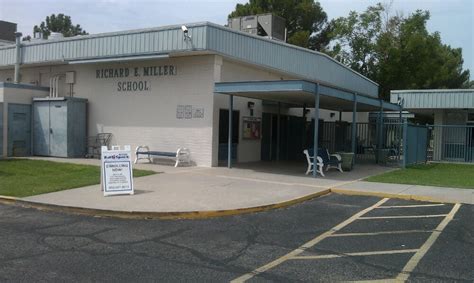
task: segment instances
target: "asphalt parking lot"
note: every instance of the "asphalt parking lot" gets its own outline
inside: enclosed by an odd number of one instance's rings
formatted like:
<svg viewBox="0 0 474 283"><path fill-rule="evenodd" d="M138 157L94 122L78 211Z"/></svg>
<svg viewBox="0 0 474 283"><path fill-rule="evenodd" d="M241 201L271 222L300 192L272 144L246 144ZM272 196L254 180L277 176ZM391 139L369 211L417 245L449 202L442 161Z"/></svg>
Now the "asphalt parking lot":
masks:
<svg viewBox="0 0 474 283"><path fill-rule="evenodd" d="M289 208L244 215L201 220L130 220L92 217L40 211L9 205L0 205L0 281L117 281L183 281L256 282L333 281L392 280L420 282L474 281L474 208L470 205L441 204L381 198L330 194Z"/></svg>

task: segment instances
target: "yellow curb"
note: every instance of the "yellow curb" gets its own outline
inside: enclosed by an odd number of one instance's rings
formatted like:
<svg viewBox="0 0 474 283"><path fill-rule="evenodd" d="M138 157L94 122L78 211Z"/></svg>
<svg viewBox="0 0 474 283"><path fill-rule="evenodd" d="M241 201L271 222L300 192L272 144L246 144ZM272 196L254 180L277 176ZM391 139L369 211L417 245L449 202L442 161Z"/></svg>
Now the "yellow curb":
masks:
<svg viewBox="0 0 474 283"><path fill-rule="evenodd" d="M322 191L280 203L246 208L225 210L203 211L175 212L156 212L134 211L121 211L96 209L77 207L65 206L27 201L19 198L4 196L0 196L0 203L17 205L28 208L33 208L38 210L58 212L100 217L109 217L125 219L201 219L244 214L259 212L288 207L314 198L328 194L332 191L328 189L323 191Z"/></svg>
<svg viewBox="0 0 474 283"><path fill-rule="evenodd" d="M157 212L135 211L122 211L66 206L33 202L14 197L0 195L0 204L17 205L28 208L33 208L39 210L84 215L96 217L108 217L126 219L164 219L168 220L175 219L202 219L245 214L260 212L288 207L300 203L331 193L356 196L371 196L385 198L389 198L421 201L439 203L450 203L455 204L455 201L445 200L426 196L408 195L403 195L389 193L377 192L358 191L341 188L333 188L279 203L253 207L225 210L201 211L175 212Z"/></svg>
<svg viewBox="0 0 474 283"><path fill-rule="evenodd" d="M331 191L333 193L345 195L364 196L372 196L386 198L390 198L408 200L422 201L426 202L441 203L445 203L456 204L456 201L441 199L432 197L415 195L399 194L377 192L357 191L348 189L340 188L332 188Z"/></svg>

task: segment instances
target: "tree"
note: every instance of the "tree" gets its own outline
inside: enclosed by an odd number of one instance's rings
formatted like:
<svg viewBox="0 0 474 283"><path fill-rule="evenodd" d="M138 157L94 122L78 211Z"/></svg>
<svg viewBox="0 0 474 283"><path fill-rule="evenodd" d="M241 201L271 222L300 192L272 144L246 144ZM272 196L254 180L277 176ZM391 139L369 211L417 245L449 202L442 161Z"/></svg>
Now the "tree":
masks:
<svg viewBox="0 0 474 283"><path fill-rule="evenodd" d="M429 12L419 10L407 17L396 15L383 18L387 14L387 7L380 4L368 8L361 14L351 12L348 17L339 18L333 21L333 36L335 40L331 53L338 60L380 84L380 96L385 99L389 99L390 89L402 89L457 88L464 87L469 81L469 71L462 69L463 61L461 48L453 48L442 43L439 32L430 33L427 31L426 24L430 17Z"/></svg>
<svg viewBox="0 0 474 283"><path fill-rule="evenodd" d="M84 35L89 34L79 25L72 25L71 17L63 14L57 14L59 15L52 14L51 16L47 16L45 20L39 26L35 25L33 29L33 33L40 32L43 34L43 38L48 38L52 32L62 33L64 37L70 37L78 35Z"/></svg>
<svg viewBox="0 0 474 283"><path fill-rule="evenodd" d="M330 41L330 34L331 28L327 20L327 15L324 11L319 2L314 2L314 0L251 0L245 4L237 4L234 11L229 14L229 18L253 15L265 13L271 13L284 18L286 21L286 26L288 35L287 39L288 43L315 50L324 51L327 47Z"/></svg>

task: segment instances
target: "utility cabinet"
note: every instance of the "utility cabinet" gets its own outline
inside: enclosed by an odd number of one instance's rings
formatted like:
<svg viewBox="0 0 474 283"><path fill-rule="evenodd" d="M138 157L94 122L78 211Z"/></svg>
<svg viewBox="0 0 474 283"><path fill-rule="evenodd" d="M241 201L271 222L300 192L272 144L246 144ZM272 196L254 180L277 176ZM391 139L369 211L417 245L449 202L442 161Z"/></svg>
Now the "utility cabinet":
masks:
<svg viewBox="0 0 474 283"><path fill-rule="evenodd" d="M86 153L86 130L87 100L82 98L66 97L51 98L33 98L33 154L41 156L66 157L84 157Z"/></svg>

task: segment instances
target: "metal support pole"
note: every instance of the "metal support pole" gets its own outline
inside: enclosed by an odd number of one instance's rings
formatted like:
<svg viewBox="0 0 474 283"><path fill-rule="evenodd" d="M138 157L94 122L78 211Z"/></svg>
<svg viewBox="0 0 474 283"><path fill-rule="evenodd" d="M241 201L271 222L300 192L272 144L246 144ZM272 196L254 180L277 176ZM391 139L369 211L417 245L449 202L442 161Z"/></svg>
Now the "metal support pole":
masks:
<svg viewBox="0 0 474 283"><path fill-rule="evenodd" d="M402 113L403 109L402 102L399 97L399 125L398 123L399 129L398 147L398 161L400 166L400 160L401 154L400 156L401 151L402 147L401 149L403 131L402 128Z"/></svg>
<svg viewBox="0 0 474 283"><path fill-rule="evenodd" d="M319 132L318 134L319 128L319 102L320 98L319 89L319 84L315 84L315 96L314 119L314 133L313 148L314 160L313 173L313 177L316 178L317 176L317 164L318 144L318 138Z"/></svg>
<svg viewBox="0 0 474 283"><path fill-rule="evenodd" d="M302 121L303 125L302 130L302 148L305 149L307 145L306 144L306 104L303 105Z"/></svg>
<svg viewBox="0 0 474 283"><path fill-rule="evenodd" d="M20 73L21 53L21 39L22 33L18 32L15 33L16 41L16 59L14 69L14 83L17 84L20 82Z"/></svg>
<svg viewBox="0 0 474 283"><path fill-rule="evenodd" d="M351 147L352 145L352 151L354 155L353 159L353 166L355 163L356 150L357 126L356 118L357 108L357 95L358 94L354 93L353 98L354 99L353 104L352 123L352 142Z"/></svg>
<svg viewBox="0 0 474 283"><path fill-rule="evenodd" d="M228 168L232 168L232 137L233 133L232 129L233 121L232 122L233 114L233 95L229 95L229 116L228 121L229 119L228 128Z"/></svg>
<svg viewBox="0 0 474 283"><path fill-rule="evenodd" d="M407 121L404 121L403 124L403 153L402 168L406 168L407 154L407 149L408 145L407 142L408 138L407 136L408 130L408 126Z"/></svg>
<svg viewBox="0 0 474 283"><path fill-rule="evenodd" d="M280 159L280 128L281 120L280 122L281 116L281 104L282 103L278 102L278 107L277 124L277 136L276 153L276 160L279 161Z"/></svg>
<svg viewBox="0 0 474 283"><path fill-rule="evenodd" d="M378 139L377 145L376 160L377 163L380 163L379 157L380 157L383 145L382 146L383 142L383 102L381 99L380 103L380 107L378 123L378 135L377 139Z"/></svg>

